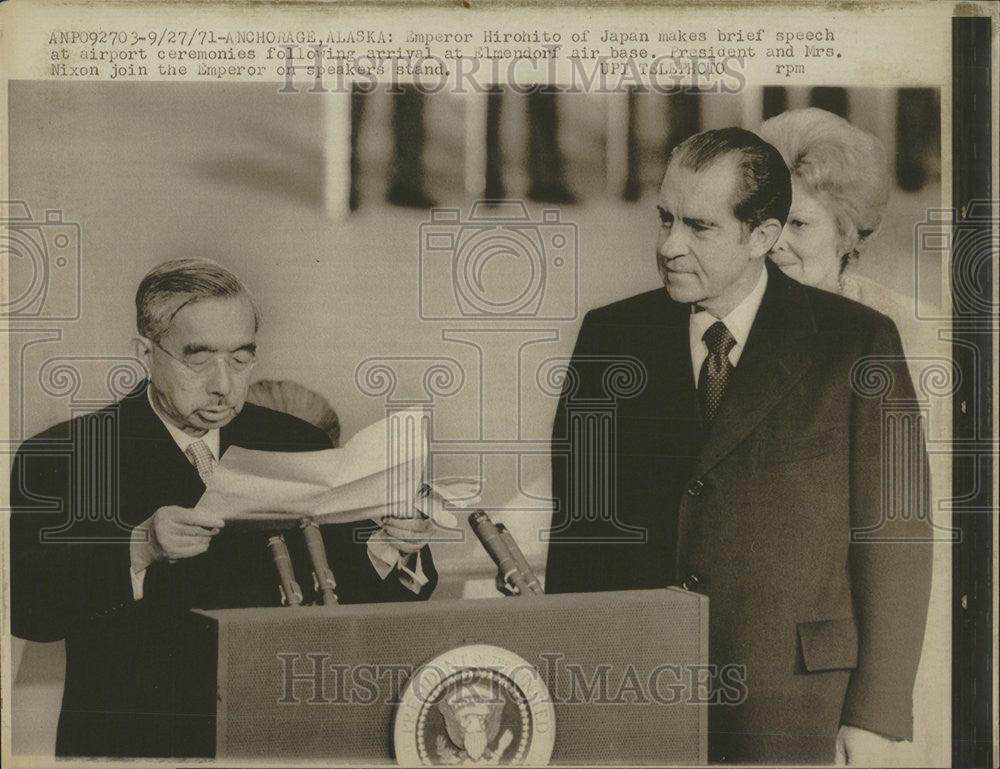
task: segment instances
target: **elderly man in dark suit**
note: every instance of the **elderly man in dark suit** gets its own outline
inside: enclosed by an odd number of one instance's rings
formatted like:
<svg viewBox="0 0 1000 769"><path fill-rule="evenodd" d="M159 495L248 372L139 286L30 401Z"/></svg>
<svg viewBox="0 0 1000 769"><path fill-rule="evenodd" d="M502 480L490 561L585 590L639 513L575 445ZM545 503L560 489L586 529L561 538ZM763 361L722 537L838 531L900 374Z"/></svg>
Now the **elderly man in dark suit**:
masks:
<svg viewBox="0 0 1000 769"><path fill-rule="evenodd" d="M186 683L201 661L185 647L177 625L187 609L279 605L279 581L267 547L269 532L241 527L193 510L216 463L229 446L278 451L318 450L332 447L326 433L294 417L244 402L256 357L257 307L248 291L231 272L209 260L187 259L160 264L141 281L136 298L138 332L134 350L148 368L149 379L118 404L53 427L23 444L14 462L11 483L12 633L38 642L66 638L67 670L56 748L58 755L107 756L180 756L205 753L204 733L216 703L190 701ZM354 524L323 526L322 533L341 602L410 600L428 597L437 579L424 534L428 521L393 519L384 529L400 554L393 564L368 552ZM301 538L287 537L307 599L312 583Z"/></svg>
<svg viewBox="0 0 1000 769"><path fill-rule="evenodd" d="M879 759L893 740L912 739L912 691L924 630L931 578L926 461L912 387L893 322L850 300L798 284L764 262L788 214L792 186L778 151L749 132L734 128L700 133L679 144L669 159L659 198L660 229L656 259L665 287L587 313L555 420L553 443L554 516L546 572L546 592L655 588L678 584L710 597L710 661L724 681L742 680L746 697L720 696L710 707L709 756L717 762L862 763ZM608 365L631 371L634 381L628 387L609 374ZM594 430L603 418L610 430Z"/></svg>

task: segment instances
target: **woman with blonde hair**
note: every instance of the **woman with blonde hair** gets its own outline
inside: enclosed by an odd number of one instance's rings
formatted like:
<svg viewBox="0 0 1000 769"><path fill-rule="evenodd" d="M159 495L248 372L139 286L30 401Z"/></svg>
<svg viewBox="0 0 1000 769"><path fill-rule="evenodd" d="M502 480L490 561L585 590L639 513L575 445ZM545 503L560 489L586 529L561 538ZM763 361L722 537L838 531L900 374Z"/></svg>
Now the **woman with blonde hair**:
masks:
<svg viewBox="0 0 1000 769"><path fill-rule="evenodd" d="M787 274L800 282L835 292L885 311L872 293L879 293L876 284L849 273L848 268L857 259L879 227L888 201L891 182L885 149L876 137L832 113L816 108L787 111L765 121L756 133L779 150L791 173L793 184L793 202L785 228L770 257Z"/></svg>

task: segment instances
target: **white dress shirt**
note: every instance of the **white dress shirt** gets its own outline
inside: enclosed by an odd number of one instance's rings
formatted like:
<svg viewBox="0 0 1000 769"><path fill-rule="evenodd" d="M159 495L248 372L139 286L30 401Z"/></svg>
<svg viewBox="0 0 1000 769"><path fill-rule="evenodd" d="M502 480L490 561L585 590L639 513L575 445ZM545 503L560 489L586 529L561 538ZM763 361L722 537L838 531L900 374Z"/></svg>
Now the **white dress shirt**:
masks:
<svg viewBox="0 0 1000 769"><path fill-rule="evenodd" d="M371 536L367 549L369 560L381 579L385 579L394 569L398 569L400 582L415 594L429 581L423 569L420 553L405 554L394 549L381 530ZM145 569L152 561L152 542L142 534L150 529L152 517L134 529L130 546L130 576L135 600L140 600L143 596ZM147 395L151 407L181 451L185 452L189 445L197 441L202 441L207 445L216 461L220 460L220 429L214 429L199 437L188 434L167 420L157 409L147 387Z"/></svg>
<svg viewBox="0 0 1000 769"><path fill-rule="evenodd" d="M695 384L697 388L703 363L708 354L708 350L702 336L718 319L724 323L736 341L728 356L732 365L736 368L762 300L767 284L767 269L762 265L761 274L754 288L728 315L721 319L704 310L690 314L689 331L690 347Z"/></svg>

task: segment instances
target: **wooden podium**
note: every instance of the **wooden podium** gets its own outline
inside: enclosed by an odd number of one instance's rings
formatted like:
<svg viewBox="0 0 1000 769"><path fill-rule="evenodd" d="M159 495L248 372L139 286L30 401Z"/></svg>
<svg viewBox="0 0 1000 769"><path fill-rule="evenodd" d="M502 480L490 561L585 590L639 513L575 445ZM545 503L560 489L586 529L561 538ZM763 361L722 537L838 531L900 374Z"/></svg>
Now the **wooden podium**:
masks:
<svg viewBox="0 0 1000 769"><path fill-rule="evenodd" d="M474 699L484 691L508 692L499 699L486 753L472 749L479 762L504 764L537 759L547 740L553 765L610 764L693 764L707 761L708 643L708 598L677 588L660 590L615 592L499 599L320 607L199 611L189 614L194 648L217 648L215 669L198 702L216 701L215 714L200 721L209 755L226 760L266 758L356 764L396 764L401 731L404 758L418 756L423 763L462 763L460 719L490 709ZM487 673L496 655L524 663Z"/></svg>

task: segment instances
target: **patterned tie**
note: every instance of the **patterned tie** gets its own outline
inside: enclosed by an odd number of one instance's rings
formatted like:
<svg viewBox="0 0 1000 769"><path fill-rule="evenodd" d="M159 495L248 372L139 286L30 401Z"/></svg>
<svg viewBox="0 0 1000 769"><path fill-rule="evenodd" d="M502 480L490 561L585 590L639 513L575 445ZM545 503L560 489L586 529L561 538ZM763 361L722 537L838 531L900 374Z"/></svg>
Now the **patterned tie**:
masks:
<svg viewBox="0 0 1000 769"><path fill-rule="evenodd" d="M185 450L185 453L198 472L203 482L207 484L208 480L212 477L216 461L214 456L209 448L203 440L197 440L189 445Z"/></svg>
<svg viewBox="0 0 1000 769"><path fill-rule="evenodd" d="M710 351L702 366L699 381L699 393L703 417L709 421L714 419L734 368L727 355L737 342L723 322L717 321L707 329L703 336L703 340Z"/></svg>

